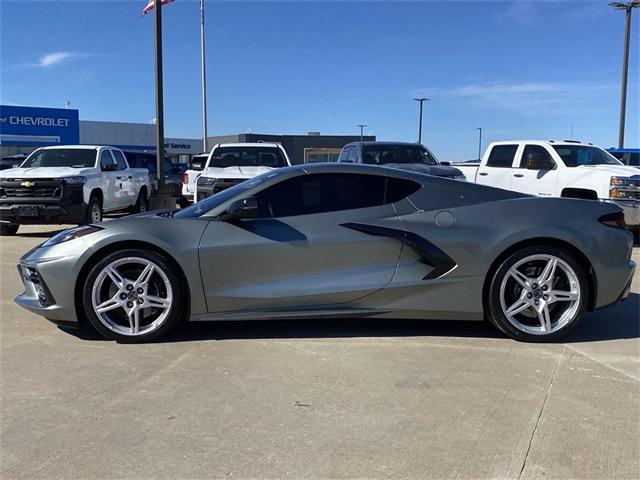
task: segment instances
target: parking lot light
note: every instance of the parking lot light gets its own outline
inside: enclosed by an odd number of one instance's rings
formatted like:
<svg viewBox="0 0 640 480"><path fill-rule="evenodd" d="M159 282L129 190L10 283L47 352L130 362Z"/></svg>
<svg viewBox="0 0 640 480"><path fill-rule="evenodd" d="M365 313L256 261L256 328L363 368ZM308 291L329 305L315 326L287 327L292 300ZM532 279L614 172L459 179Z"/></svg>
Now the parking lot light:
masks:
<svg viewBox="0 0 640 480"><path fill-rule="evenodd" d="M617 10L625 10L626 14L625 31L625 36L623 56L621 87L620 115L619 126L619 131L618 148L624 148L624 143L626 108L627 84L628 74L631 19L631 13L633 8L640 7L640 0L634 0L630 2L612 2L608 5Z"/></svg>

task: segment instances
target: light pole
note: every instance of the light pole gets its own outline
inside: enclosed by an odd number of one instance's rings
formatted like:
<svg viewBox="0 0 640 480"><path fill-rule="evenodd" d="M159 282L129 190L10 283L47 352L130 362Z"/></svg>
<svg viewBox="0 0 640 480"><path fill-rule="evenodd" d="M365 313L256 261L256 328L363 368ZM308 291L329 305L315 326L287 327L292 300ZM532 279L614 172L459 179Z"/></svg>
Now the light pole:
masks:
<svg viewBox="0 0 640 480"><path fill-rule="evenodd" d="M423 117L423 104L425 101L429 101L431 99L424 97L420 97L418 98L414 98L415 101L419 102L419 123L418 140L418 144L421 144Z"/></svg>
<svg viewBox="0 0 640 480"><path fill-rule="evenodd" d="M201 47L201 71L202 105L202 117L203 139L203 152L207 152L207 138L208 134L207 129L207 108L206 85L206 67L205 44L205 23L204 0L200 0L200 25Z"/></svg>
<svg viewBox="0 0 640 480"><path fill-rule="evenodd" d="M154 1L155 7L155 62L156 118L156 154L158 185L158 193L161 197L165 193L164 148L164 126L163 103L163 77L162 54L162 1Z"/></svg>
<svg viewBox="0 0 640 480"><path fill-rule="evenodd" d="M356 126L360 128L360 142L364 141L363 140L363 129L369 125L363 124L359 124Z"/></svg>
<svg viewBox="0 0 640 480"><path fill-rule="evenodd" d="M631 19L631 13L633 8L640 7L640 0L635 0L626 3L618 2L609 3L610 6L618 10L625 10L626 14L625 31L625 39L623 57L621 88L620 115L618 148L624 148L625 119L626 115L626 107L627 85L628 74L629 54L630 39Z"/></svg>
<svg viewBox="0 0 640 480"><path fill-rule="evenodd" d="M479 132L478 154L478 158L479 160L481 159L482 143L482 127L477 127L477 129Z"/></svg>

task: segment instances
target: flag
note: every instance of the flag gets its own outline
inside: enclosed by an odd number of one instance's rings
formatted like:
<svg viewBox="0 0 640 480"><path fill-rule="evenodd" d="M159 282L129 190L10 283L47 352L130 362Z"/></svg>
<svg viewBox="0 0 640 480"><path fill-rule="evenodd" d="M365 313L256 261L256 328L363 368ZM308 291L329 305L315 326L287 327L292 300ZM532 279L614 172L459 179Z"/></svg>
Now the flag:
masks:
<svg viewBox="0 0 640 480"><path fill-rule="evenodd" d="M155 0L148 0L148 2L145 8L143 9L142 14L143 15L147 14L150 11L154 9L155 5ZM161 0L162 5L166 4L171 3L175 0Z"/></svg>

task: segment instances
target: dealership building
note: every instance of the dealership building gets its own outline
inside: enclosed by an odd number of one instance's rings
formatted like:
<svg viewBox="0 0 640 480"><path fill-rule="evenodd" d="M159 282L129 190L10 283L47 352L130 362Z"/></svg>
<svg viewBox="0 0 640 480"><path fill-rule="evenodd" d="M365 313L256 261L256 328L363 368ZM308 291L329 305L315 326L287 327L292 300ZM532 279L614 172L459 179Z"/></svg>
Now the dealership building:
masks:
<svg viewBox="0 0 640 480"><path fill-rule="evenodd" d="M155 151L155 125L150 124L80 120L78 109L67 109L0 105L0 157L29 153L42 146L71 144L104 145L116 146L124 150ZM207 141L208 149L217 143L244 142L280 142L287 152L293 164L328 161L334 161L342 147L349 142L360 140L360 136L342 135L322 135L318 132L310 132L306 135L294 135L244 134L208 137ZM165 154L175 163L187 163L192 156L202 152L202 140L198 138L173 138L165 137ZM365 136L364 140L375 140L374 136Z"/></svg>

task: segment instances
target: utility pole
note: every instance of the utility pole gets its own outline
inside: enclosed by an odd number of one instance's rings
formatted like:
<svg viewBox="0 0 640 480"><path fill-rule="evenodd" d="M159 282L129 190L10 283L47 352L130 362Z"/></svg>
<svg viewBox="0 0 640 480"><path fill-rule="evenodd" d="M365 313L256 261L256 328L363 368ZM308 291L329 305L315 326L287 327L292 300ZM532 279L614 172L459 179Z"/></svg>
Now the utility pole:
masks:
<svg viewBox="0 0 640 480"><path fill-rule="evenodd" d="M364 141L363 140L363 129L369 125L363 124L359 124L356 126L360 128L360 142Z"/></svg>
<svg viewBox="0 0 640 480"><path fill-rule="evenodd" d="M621 89L620 111L619 130L618 148L624 148L624 140L626 116L626 107L627 87L628 73L629 55L630 41L631 19L632 9L640 6L640 0L635 0L626 3L618 2L613 2L608 5L618 10L625 10L626 14L625 29L625 35L622 70Z"/></svg>
<svg viewBox="0 0 640 480"><path fill-rule="evenodd" d="M156 154L158 185L158 193L161 197L165 192L164 150L164 126L163 103L163 77L162 54L162 0L155 0L154 4L155 26L155 64L156 110Z"/></svg>
<svg viewBox="0 0 640 480"><path fill-rule="evenodd" d="M478 154L478 158L479 160L481 159L482 147L482 127L477 127L477 129L479 132Z"/></svg>
<svg viewBox="0 0 640 480"><path fill-rule="evenodd" d="M202 94L202 110L203 144L203 152L207 152L207 139L208 135L207 130L207 117L206 82L206 67L205 44L205 23L204 0L200 0L201 20L200 24L201 42L201 72Z"/></svg>
<svg viewBox="0 0 640 480"><path fill-rule="evenodd" d="M422 137L423 112L423 104L425 101L429 101L431 99L424 97L420 97L418 98L414 98L414 100L419 102L419 119L418 140L418 144L422 143L421 139Z"/></svg>

